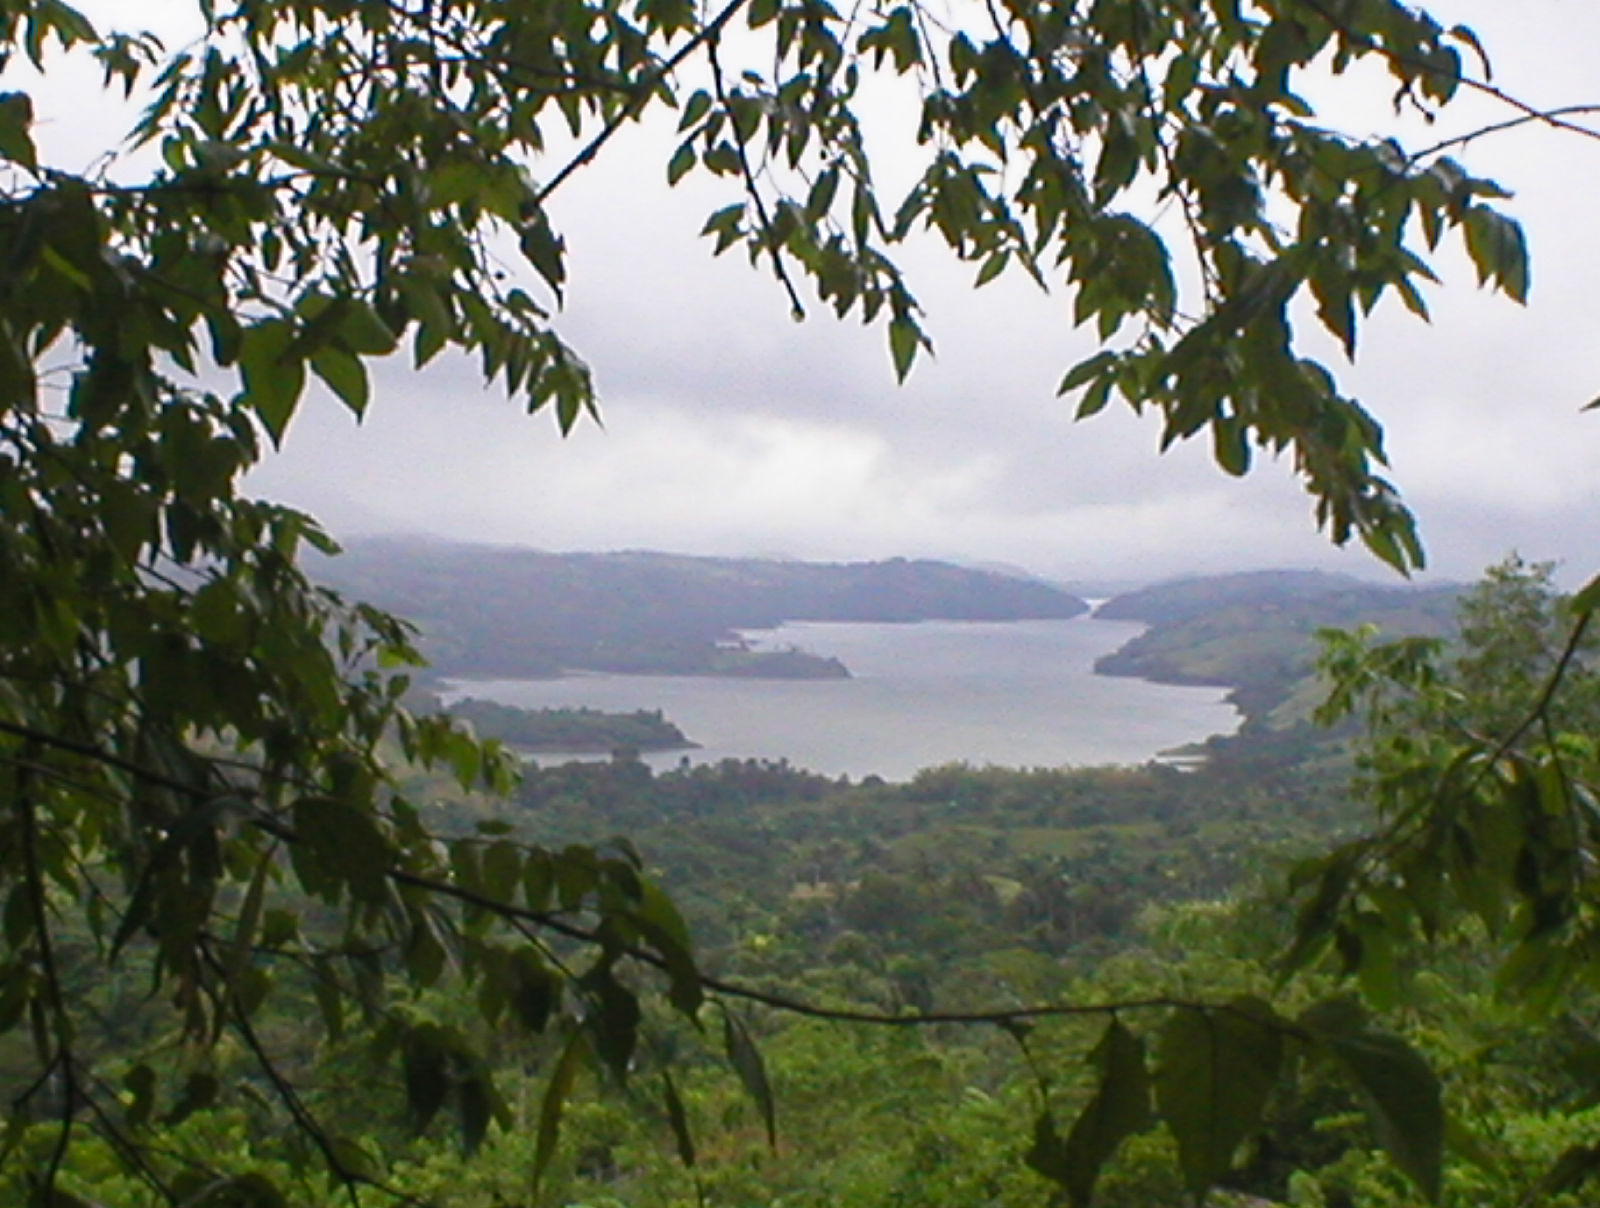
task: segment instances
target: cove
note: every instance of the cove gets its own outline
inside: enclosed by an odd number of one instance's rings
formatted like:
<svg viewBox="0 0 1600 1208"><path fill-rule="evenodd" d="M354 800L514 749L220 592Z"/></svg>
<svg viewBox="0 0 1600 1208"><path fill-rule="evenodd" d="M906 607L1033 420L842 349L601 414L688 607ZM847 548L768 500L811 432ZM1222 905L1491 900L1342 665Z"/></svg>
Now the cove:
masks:
<svg viewBox="0 0 1600 1208"><path fill-rule="evenodd" d="M1138 622L1096 621L1086 616L1069 620L899 623L805 622L742 635L761 648L796 648L843 660L853 678L834 680L772 680L584 673L548 680L475 679L450 681L448 697L473 696L527 708L584 706L611 711L659 708L701 747L691 751L648 753L644 759L657 769L727 758L786 759L795 766L829 775L905 780L922 768L952 762L1023 767L1049 767L1144 763L1163 751L1237 728L1239 717L1220 688L1175 686L1093 674L1092 663L1144 629ZM540 754L540 763L559 762L561 755Z"/></svg>

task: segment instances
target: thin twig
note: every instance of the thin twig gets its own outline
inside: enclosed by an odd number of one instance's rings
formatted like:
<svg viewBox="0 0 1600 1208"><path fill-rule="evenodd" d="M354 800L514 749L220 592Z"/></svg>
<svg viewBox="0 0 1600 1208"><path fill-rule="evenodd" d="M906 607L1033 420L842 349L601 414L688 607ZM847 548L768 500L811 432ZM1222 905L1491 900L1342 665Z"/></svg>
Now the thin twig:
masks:
<svg viewBox="0 0 1600 1208"><path fill-rule="evenodd" d="M44 1202L52 1202L57 1178L69 1148L78 1096L78 1090L71 1042L72 1030L62 991L54 950L44 884L38 856L38 831L30 768L22 765L15 773L15 802L20 822L20 842L26 891L33 916L41 974L55 1034L55 1058L62 1076L62 1094L60 1131L43 1176L42 1187Z"/></svg>
<svg viewBox="0 0 1600 1208"><path fill-rule="evenodd" d="M330 1170L344 1185L353 1205L359 1206L358 1186L368 1186L406 1204L429 1208L427 1202L349 1168L337 1152L330 1137L303 1102L294 1086L276 1066L250 1021L248 1013L241 1008L236 999L230 999L232 1026L272 1085L275 1092L301 1130L308 1135L321 1153ZM226 972L221 961L203 944L201 954L216 976L225 980Z"/></svg>
<svg viewBox="0 0 1600 1208"><path fill-rule="evenodd" d="M656 69L641 80L636 95L625 104L582 149L536 192L532 202L540 206L579 169L593 161L605 144L630 120L637 116L658 84L700 47L715 39L722 29L748 0L732 0L713 19Z"/></svg>
<svg viewBox="0 0 1600 1208"><path fill-rule="evenodd" d="M1558 660L1547 678L1535 703L1523 720L1500 741L1468 787L1468 791L1475 787L1495 764L1509 752L1518 741L1546 715L1569 667L1575 659L1586 632L1594 615L1592 611L1586 611L1579 616L1572 628Z"/></svg>
<svg viewBox="0 0 1600 1208"><path fill-rule="evenodd" d="M184 782L145 767L93 744L71 739L32 727L0 719L0 732L79 755L117 769L147 783L198 799L209 800L213 794L198 785ZM233 791L243 796L249 795L250 790L234 787Z"/></svg>
<svg viewBox="0 0 1600 1208"><path fill-rule="evenodd" d="M84 1098L89 1111L99 1123L99 1131L107 1142L151 1189L176 1208L180 1201L178 1195L160 1176L145 1156L145 1151L120 1129L94 1096L86 1094ZM95 1079L103 1093L111 1093L102 1080Z"/></svg>
<svg viewBox="0 0 1600 1208"><path fill-rule="evenodd" d="M774 234L774 228L746 152L744 135L738 129L735 120L733 143L747 194L755 207L762 237L769 253L774 274L785 290L796 318L805 318L805 309L789 276L782 258L781 247ZM712 38L708 44L708 55L715 92L724 109L728 109L728 98L726 94L722 69L718 55L718 38Z"/></svg>
<svg viewBox="0 0 1600 1208"><path fill-rule="evenodd" d="M1569 112L1595 112L1596 106L1565 106L1547 110L1539 108L1490 83L1456 72L1442 71L1431 63L1413 58L1381 44L1369 36L1352 29L1319 0L1300 0L1303 4L1346 38L1396 64L1433 78L1447 80L1517 110L1522 116L1518 121L1539 123L1600 142L1600 131L1564 119Z"/></svg>
<svg viewBox="0 0 1600 1208"><path fill-rule="evenodd" d="M1575 104L1557 108L1533 115L1526 114L1480 127L1472 131L1447 138L1429 146L1407 153L1408 162L1415 163L1433 156L1453 147L1464 145L1478 139L1558 116L1582 114L1600 114L1600 104Z"/></svg>

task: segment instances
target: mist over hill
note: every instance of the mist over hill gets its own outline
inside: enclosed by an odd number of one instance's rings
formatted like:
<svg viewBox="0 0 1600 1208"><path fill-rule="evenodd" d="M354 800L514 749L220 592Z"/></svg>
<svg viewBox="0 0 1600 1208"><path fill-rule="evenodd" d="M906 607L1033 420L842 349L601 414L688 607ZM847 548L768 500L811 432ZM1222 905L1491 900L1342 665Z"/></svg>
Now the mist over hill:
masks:
<svg viewBox="0 0 1600 1208"><path fill-rule="evenodd" d="M1019 620L1069 618L1088 611L1084 600L1040 581L933 561L900 559L855 563L814 563L768 559L698 557L654 552L562 553L407 538L361 539L318 569L323 582L418 622L433 669L442 676L544 677L574 670L651 674L750 675L790 678L832 677L849 674L840 662L804 651L752 650L738 640L737 631L772 628L789 621Z"/></svg>

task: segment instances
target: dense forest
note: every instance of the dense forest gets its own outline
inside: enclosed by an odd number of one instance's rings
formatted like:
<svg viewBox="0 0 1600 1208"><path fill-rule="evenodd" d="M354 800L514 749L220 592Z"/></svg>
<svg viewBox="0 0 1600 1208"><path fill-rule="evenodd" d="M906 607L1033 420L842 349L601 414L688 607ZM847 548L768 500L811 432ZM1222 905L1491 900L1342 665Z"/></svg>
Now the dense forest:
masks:
<svg viewBox="0 0 1600 1208"><path fill-rule="evenodd" d="M1308 1021L1335 1014L1359 1041L1354 1082L1310 1048L1273 1067L1249 1126L1226 1140L1209 1203L1332 1208L1403 1208L1423 1202L1425 1159L1406 1148L1449 1140L1436 1197L1453 1208L1520 1204L1539 1185L1542 1203L1568 1205L1599 1115L1589 1073L1600 1066L1600 1017L1586 991L1554 989L1538 1006L1509 997L1470 912L1437 914L1428 945L1398 948L1373 916L1355 913L1322 959L1286 966L1304 935L1307 899L1288 909L1315 856L1366 832L1389 744L1450 723L1395 678L1367 720L1380 728L1249 725L1210 744L1203 765L1060 770L938 766L903 783L825 778L781 762L729 761L656 774L625 751L604 762L529 767L509 798L459 793L435 778L429 825L454 837L466 884L552 875L558 901L581 890L554 866L507 862L516 843L631 862L681 910L705 983L738 990L723 1008L731 1063L705 1052L693 1026L649 1011L614 1079L574 1082L553 1115L547 1085L561 1054L511 1021L550 1012L555 986L535 976L504 1001L495 982L414 992L366 1039L320 990L318 967L308 967L257 1026L285 1050L308 1117L390 1169L398 1194L458 1208L527 1204L538 1171L541 1202L616 1206L1045 1204L1053 1181L1082 1203L1089 1195L1050 1121L1090 1112L1111 1083L1106 1044L1190 1003L1261 1003ZM1325 695L1373 688L1352 670L1370 652L1432 660L1434 683L1489 714L1543 684L1563 639L1561 604L1545 569L1510 563L1458 599L1450 639L1407 639L1386 648L1358 630L1304 646ZM271 1093L245 1052L222 1045L162 1117L176 1160L191 1152L226 1170L268 1172L305 1204L345 1203L346 1191L308 1174L305 1134L264 1130ZM1088 1184L1098 1206L1160 1208L1182 1202L1193 1182L1171 1106L1165 1127L1143 1117L1108 1135ZM135 960L114 980L86 980L76 989L111 1028L98 1042L127 1050L125 1111L138 1118L170 1064ZM159 1196L90 1143L61 1172L69 1203L156 1204ZM1558 691L1564 726L1593 723L1600 685L1586 654ZM520 711L472 705L467 715L515 740ZM493 1067L495 1097L477 1102L467 1038ZM85 936L70 937L63 958L91 979ZM51 1140L43 1127L13 1139L37 1159ZM1085 1006L1035 1018L1007 1015L1043 1003ZM373 1092L398 1053L405 1086ZM0 1052L9 1079L27 1064L15 1042ZM1205 614L1188 608L1161 623L1188 623ZM1098 1003L1118 1003L1109 1032Z"/></svg>
<svg viewBox="0 0 1600 1208"><path fill-rule="evenodd" d="M448 706L439 705L434 697L434 708L442 708L451 716L471 724L478 735L524 751L574 753L596 752L686 750L696 745L658 710L638 710L628 713L607 712L586 708L558 708L524 709L470 697L453 700Z"/></svg>

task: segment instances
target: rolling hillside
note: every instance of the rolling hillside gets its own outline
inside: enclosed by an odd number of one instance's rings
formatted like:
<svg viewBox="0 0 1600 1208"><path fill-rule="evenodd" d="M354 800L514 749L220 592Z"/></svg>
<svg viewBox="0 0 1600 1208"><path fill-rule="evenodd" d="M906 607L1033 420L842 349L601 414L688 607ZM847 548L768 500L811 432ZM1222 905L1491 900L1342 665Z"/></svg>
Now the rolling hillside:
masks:
<svg viewBox="0 0 1600 1208"><path fill-rule="evenodd" d="M1099 608L1097 618L1144 621L1152 627L1097 663L1096 671L1173 683L1232 687L1231 699L1253 722L1284 726L1304 717L1317 694L1311 679L1319 629L1373 623L1387 636L1452 633L1459 587L1387 587L1341 575L1304 571L1264 571L1173 581L1117 596Z"/></svg>
<svg viewBox="0 0 1600 1208"><path fill-rule="evenodd" d="M321 568L322 581L415 620L424 629L426 651L440 675L551 676L567 670L815 678L849 674L840 662L797 651L751 651L740 646L735 631L770 628L786 621L1008 620L1073 617L1088 610L1083 600L1041 582L931 561L898 559L863 563L811 563L761 559L706 558L651 552L554 554L522 549L396 538L360 540Z"/></svg>

